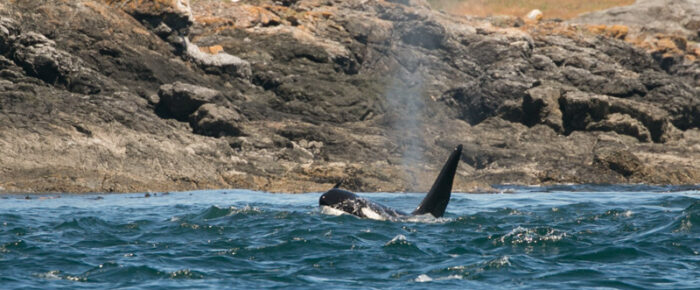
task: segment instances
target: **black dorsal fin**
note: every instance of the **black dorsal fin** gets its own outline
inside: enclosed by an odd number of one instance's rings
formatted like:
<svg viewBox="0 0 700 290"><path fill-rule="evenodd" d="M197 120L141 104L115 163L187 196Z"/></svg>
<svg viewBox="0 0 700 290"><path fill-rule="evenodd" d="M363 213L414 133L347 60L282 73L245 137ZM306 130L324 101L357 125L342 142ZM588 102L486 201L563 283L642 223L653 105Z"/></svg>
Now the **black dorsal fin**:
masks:
<svg viewBox="0 0 700 290"><path fill-rule="evenodd" d="M341 180L337 182L333 188L339 188L340 186L343 182L343 180Z"/></svg>
<svg viewBox="0 0 700 290"><path fill-rule="evenodd" d="M439 217L443 216L449 201L455 174L460 158L462 150L462 146L460 143L454 150L449 157L435 181L430 190L420 204L412 214L417 215L428 213L432 214L435 217Z"/></svg>

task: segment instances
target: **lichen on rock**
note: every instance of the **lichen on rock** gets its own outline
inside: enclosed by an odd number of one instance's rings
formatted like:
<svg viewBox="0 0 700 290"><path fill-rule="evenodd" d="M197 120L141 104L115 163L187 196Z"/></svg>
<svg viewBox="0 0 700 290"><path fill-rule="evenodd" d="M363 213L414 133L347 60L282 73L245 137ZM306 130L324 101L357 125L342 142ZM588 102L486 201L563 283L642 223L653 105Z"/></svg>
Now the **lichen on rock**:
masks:
<svg viewBox="0 0 700 290"><path fill-rule="evenodd" d="M492 184L603 183L700 183L700 67L691 35L655 37L651 47L635 41L636 27L594 23L586 15L584 24L543 19L531 24L516 17L463 17L432 10L425 1L221 1L216 0L180 1L93 0L59 1L26 0L0 3L0 186L6 191L69 191L73 192L169 190L235 188L291 192L322 191L343 179L349 189L367 191L427 191L444 157L457 144L464 144L463 158L455 179L455 191L484 191ZM692 29L695 24L688 20L683 29Z"/></svg>

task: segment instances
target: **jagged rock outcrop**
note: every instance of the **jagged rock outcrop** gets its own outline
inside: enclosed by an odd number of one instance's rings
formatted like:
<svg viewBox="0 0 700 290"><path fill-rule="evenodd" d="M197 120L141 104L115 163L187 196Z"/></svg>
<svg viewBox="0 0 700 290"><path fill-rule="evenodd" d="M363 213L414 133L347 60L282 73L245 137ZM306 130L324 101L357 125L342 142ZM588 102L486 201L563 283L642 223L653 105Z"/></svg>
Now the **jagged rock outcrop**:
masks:
<svg viewBox="0 0 700 290"><path fill-rule="evenodd" d="M576 18L572 22L582 23L609 24L607 25L620 24L634 27L650 33L673 34L677 33L682 35L691 40L700 41L700 2L696 0L637 0L633 5L618 7L606 10L587 13Z"/></svg>
<svg viewBox="0 0 700 290"><path fill-rule="evenodd" d="M487 190L492 183L700 183L700 94L698 61L688 58L669 66L666 59L622 39L626 33L603 33L545 19L538 24L454 16L431 10L425 1L320 1L314 0L237 2L206 0L192 1L48 1L30 0L0 4L0 191L120 191L237 188L298 192L323 190L342 179L350 189L369 191L427 190L445 156L457 144L464 144L463 162L455 180L455 190Z"/></svg>
<svg viewBox="0 0 700 290"><path fill-rule="evenodd" d="M242 134L242 129L238 124L244 120L238 112L228 108L213 104L204 104L197 109L190 117L190 123L195 133L203 135L216 137L229 136L238 136Z"/></svg>
<svg viewBox="0 0 700 290"><path fill-rule="evenodd" d="M223 99L224 97L222 93L216 90L200 86L178 82L162 85L159 89L158 93L159 99L157 110L170 117L183 121L187 120L191 114L198 110L199 107L205 104L214 102L218 99Z"/></svg>
<svg viewBox="0 0 700 290"><path fill-rule="evenodd" d="M43 35L35 32L20 33L16 22L11 19L3 18L0 22L0 46L5 55L11 59L17 66L21 67L28 76L37 78L49 85L60 86L72 92L84 94L95 94L104 89L114 89L119 86L103 76L98 72L84 64L80 59L63 50L56 48L56 43Z"/></svg>
<svg viewBox="0 0 700 290"><path fill-rule="evenodd" d="M638 0L632 5L613 8L607 10L588 13L571 20L570 23L586 24L590 30L597 31L607 34L615 30L625 30L618 37L643 48L658 62L661 68L679 77L683 77L694 81L694 87L700 86L700 66L696 60L700 57L700 4L699 0Z"/></svg>

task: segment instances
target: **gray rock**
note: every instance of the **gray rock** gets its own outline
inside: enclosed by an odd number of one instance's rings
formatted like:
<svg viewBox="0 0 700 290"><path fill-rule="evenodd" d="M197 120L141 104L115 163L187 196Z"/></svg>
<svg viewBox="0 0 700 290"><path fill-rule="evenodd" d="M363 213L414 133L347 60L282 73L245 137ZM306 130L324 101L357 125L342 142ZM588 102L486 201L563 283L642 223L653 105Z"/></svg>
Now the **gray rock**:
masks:
<svg viewBox="0 0 700 290"><path fill-rule="evenodd" d="M563 116L559 106L559 99L561 96L561 89L557 87L545 86L538 86L527 91L527 95L523 98L522 107L524 114L524 123L530 126L537 124L544 124L559 132L564 133Z"/></svg>
<svg viewBox="0 0 700 290"><path fill-rule="evenodd" d="M446 30L441 24L435 21L416 21L401 24L398 29L402 35L401 38L405 43L428 49L435 49L443 46L443 42L447 39Z"/></svg>
<svg viewBox="0 0 700 290"><path fill-rule="evenodd" d="M618 133L635 137L642 142L651 142L651 135L648 129L638 120L631 117L630 115L618 113L612 113L603 120L591 123L586 126L586 130L593 131L613 131Z"/></svg>
<svg viewBox="0 0 700 290"><path fill-rule="evenodd" d="M457 17L428 9L423 1L399 1L410 5L378 1L251 1L245 7L215 0L198 0L192 11L202 22L172 20L167 12L129 12L130 18L117 5L108 6L98 0L54 1L28 0L0 6L0 185L7 190L68 191L114 191L181 190L211 188L247 188L270 191L322 191L344 178L352 188L370 191L426 191L445 156L457 144L464 144L464 158L455 181L455 190L464 191L501 183L699 183L700 177L699 99L695 63L665 65L666 60L619 40L585 33L551 33L547 28L555 22L515 29L517 19ZM203 55L185 39L196 40L196 44L221 45L227 54ZM81 78L106 81L97 93L71 85ZM152 1L139 1L143 9L158 9ZM57 29L55 22L71 18ZM276 20L256 19L275 15Z"/></svg>
<svg viewBox="0 0 700 290"><path fill-rule="evenodd" d="M380 20L364 17L350 17L345 20L344 25L345 28L352 37L362 43L375 43L380 44L385 43L391 38L392 30L392 26L390 22L383 22Z"/></svg>
<svg viewBox="0 0 700 290"><path fill-rule="evenodd" d="M88 67L78 58L62 50L56 48L55 42L46 38L44 35L33 32L28 32L17 35L14 40L11 50L11 56L15 62L19 65L26 71L28 75L36 77L51 85L61 85L73 92L85 94L95 94L105 89L112 89L115 87L114 83L106 79L99 73Z"/></svg>
<svg viewBox="0 0 700 290"><path fill-rule="evenodd" d="M206 103L214 102L218 98L220 99L224 97L219 91L204 87L180 82L176 82L171 84L162 85L158 91L158 95L160 99L158 106L162 110L169 116L184 122L189 118L190 114L194 113L199 107Z"/></svg>
<svg viewBox="0 0 700 290"><path fill-rule="evenodd" d="M234 56L224 52L220 52L216 54L208 54L201 51L196 44L192 44L186 37L182 37L186 50L186 56L203 68L207 72L223 74L228 74L235 77L246 79L250 79L251 75L252 76L250 63L236 56Z"/></svg>
<svg viewBox="0 0 700 290"><path fill-rule="evenodd" d="M12 46L13 38L20 33L19 25L16 21L10 18L4 17L0 17L0 54L6 54L11 50Z"/></svg>
<svg viewBox="0 0 700 290"><path fill-rule="evenodd" d="M197 109L190 117L190 123L195 133L203 135L215 137L230 136L241 136L242 130L239 123L245 120L239 113L234 110L214 104L204 104Z"/></svg>
<svg viewBox="0 0 700 290"><path fill-rule="evenodd" d="M618 173L626 177L628 177L636 173L643 171L645 167L639 158L632 153L626 150L619 150L607 148L596 151L594 157L594 165L609 169Z"/></svg>
<svg viewBox="0 0 700 290"><path fill-rule="evenodd" d="M654 33L662 33L667 34L680 33L691 39L700 40L700 2L697 0L637 0L634 4L626 6L617 7L601 11L597 11L584 14L571 20L572 23L613 24L621 24L636 27L642 30Z"/></svg>
<svg viewBox="0 0 700 290"><path fill-rule="evenodd" d="M532 63L534 68L545 71L552 71L556 69L556 64L548 57L544 55L538 54L534 54L531 58Z"/></svg>
<svg viewBox="0 0 700 290"><path fill-rule="evenodd" d="M651 138L654 142L665 142L673 139L677 136L676 129L670 121L668 112L656 106L640 102L600 95L592 95L581 92L569 92L563 96L562 101L563 123L566 131L571 132L575 130L586 130L591 123L599 122L612 113L619 113L628 115L635 119L639 120L649 131ZM642 132L635 133L633 136L638 137L643 135L643 129ZM591 129L597 126L592 125Z"/></svg>

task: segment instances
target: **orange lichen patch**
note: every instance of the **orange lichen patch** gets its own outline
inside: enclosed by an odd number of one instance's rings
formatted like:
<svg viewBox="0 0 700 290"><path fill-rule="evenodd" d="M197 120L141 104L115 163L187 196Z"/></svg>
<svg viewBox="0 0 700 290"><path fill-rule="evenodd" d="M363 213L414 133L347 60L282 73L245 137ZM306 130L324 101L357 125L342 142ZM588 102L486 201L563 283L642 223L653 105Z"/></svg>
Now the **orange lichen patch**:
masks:
<svg viewBox="0 0 700 290"><path fill-rule="evenodd" d="M684 37L675 35L669 35L657 34L652 36L646 35L640 35L636 37L627 39L627 41L648 51L653 52L658 52L662 53L664 57L679 55L691 56L696 54L694 50L695 48L689 45L687 41ZM695 56L689 59L695 59Z"/></svg>
<svg viewBox="0 0 700 290"><path fill-rule="evenodd" d="M587 28L588 31L592 33L599 34L603 34L607 26L602 24L600 25L589 25Z"/></svg>
<svg viewBox="0 0 700 290"><path fill-rule="evenodd" d="M305 14L315 18L319 18L328 19L334 14L328 11L310 11Z"/></svg>
<svg viewBox="0 0 700 290"><path fill-rule="evenodd" d="M263 26L268 26L272 24L280 23L281 21L280 17L268 10L263 7L248 5L242 5L235 8L239 8L231 11L234 19L235 17L235 22L236 26L248 28L260 25Z"/></svg>
<svg viewBox="0 0 700 290"><path fill-rule="evenodd" d="M229 25L233 25L234 21L230 19L225 18L216 16L196 16L195 19L196 22L203 25L204 26L216 26Z"/></svg>
<svg viewBox="0 0 700 290"><path fill-rule="evenodd" d="M137 34L144 35L149 35L150 33L146 30L142 28L138 27L134 27L132 30L132 32Z"/></svg>
<svg viewBox="0 0 700 290"><path fill-rule="evenodd" d="M600 24L602 25L589 25L585 28L590 32L596 34L603 35L614 38L621 39L625 39L629 32L629 28L624 25L611 25L611 26Z"/></svg>
<svg viewBox="0 0 700 290"><path fill-rule="evenodd" d="M696 47L691 49L691 53L695 55L696 57L700 57L700 45L699 45Z"/></svg>
<svg viewBox="0 0 700 290"><path fill-rule="evenodd" d="M566 19L575 17L582 13L610 8L617 6L631 5L636 1L632 0L589 0L585 1L575 0L501 0L497 1L487 0L434 0L429 1L433 7L444 10L451 14L483 16L502 15L522 16L534 9L540 9L547 18L562 18Z"/></svg>
<svg viewBox="0 0 700 290"><path fill-rule="evenodd" d="M224 50L222 46L220 45L212 45L214 46L199 47L199 50L202 52L210 54L218 54L218 53L223 51Z"/></svg>
<svg viewBox="0 0 700 290"><path fill-rule="evenodd" d="M263 5L262 8L263 8L278 15L283 15L291 13L296 13L296 11L285 6L273 5Z"/></svg>
<svg viewBox="0 0 700 290"><path fill-rule="evenodd" d="M624 25L611 25L607 31L608 35L612 37L620 39L624 39L629 33L629 27L628 27Z"/></svg>
<svg viewBox="0 0 700 290"><path fill-rule="evenodd" d="M82 4L90 8L94 11L100 14L100 16L104 17L105 18L109 18L113 14L109 13L112 11L106 11L105 7L110 7L103 4L98 4L92 1L87 1Z"/></svg>
<svg viewBox="0 0 700 290"><path fill-rule="evenodd" d="M553 22L545 22L540 24L532 25L527 25L521 28L534 36L545 35L552 35L552 34L564 36L574 39L581 37L582 30L577 26L567 25L559 23Z"/></svg>
<svg viewBox="0 0 700 290"><path fill-rule="evenodd" d="M236 25L226 25L218 27L216 29L212 30L212 34L216 34L221 32L224 31L237 28L236 27Z"/></svg>
<svg viewBox="0 0 700 290"><path fill-rule="evenodd" d="M546 21L539 24L522 26L522 29L534 35L560 35L575 39L580 39L586 36L597 35L601 35L607 37L630 41L629 37L630 31L629 27L622 25L571 25L558 22Z"/></svg>
<svg viewBox="0 0 700 290"><path fill-rule="evenodd" d="M301 18L306 18L310 20L321 19L328 19L335 15L330 11L325 10L319 11L315 10L303 11L297 11L288 7L283 6L271 5L265 5L264 8L272 12L281 17L286 18L290 17L298 19Z"/></svg>
<svg viewBox="0 0 700 290"><path fill-rule="evenodd" d="M592 35L600 35L620 39L635 46L643 49L650 53L657 53L663 58L675 58L680 56L689 61L698 61L700 54L700 44L690 42L683 36L672 34L651 34L633 30L626 26L622 25L571 25L550 21L545 21L539 24L533 25L529 24L519 28L534 37L540 37L550 35L558 35L567 37L575 41L581 40Z"/></svg>
<svg viewBox="0 0 700 290"><path fill-rule="evenodd" d="M661 38L663 39L658 39L655 43L655 45L656 49L661 51L668 52L677 51L678 49L675 42L668 38Z"/></svg>
<svg viewBox="0 0 700 290"><path fill-rule="evenodd" d="M669 35L665 36L668 37L673 41L677 48L684 51L687 49L688 49L688 41L685 37L677 35Z"/></svg>
<svg viewBox="0 0 700 290"><path fill-rule="evenodd" d="M282 19L283 19L285 24L289 24L295 26L300 24L301 18L303 18L303 14L306 12L300 12L285 6L269 5L265 5L264 8L271 12L275 14Z"/></svg>

